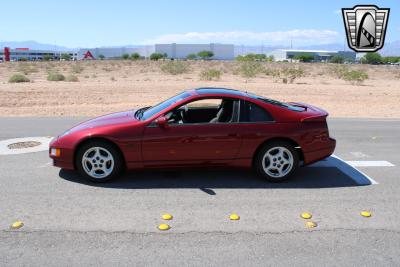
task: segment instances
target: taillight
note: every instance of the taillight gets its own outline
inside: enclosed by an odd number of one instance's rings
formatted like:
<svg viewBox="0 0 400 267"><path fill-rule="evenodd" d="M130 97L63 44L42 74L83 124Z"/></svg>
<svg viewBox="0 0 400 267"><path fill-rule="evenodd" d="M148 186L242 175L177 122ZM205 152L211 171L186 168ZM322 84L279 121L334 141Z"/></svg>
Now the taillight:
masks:
<svg viewBox="0 0 400 267"><path fill-rule="evenodd" d="M318 134L313 137L314 140L326 141L329 137L329 133L328 131L324 131Z"/></svg>
<svg viewBox="0 0 400 267"><path fill-rule="evenodd" d="M302 120L301 118L301 122L322 122L326 121L326 119L327 115L323 114L325 115L312 116L303 118Z"/></svg>

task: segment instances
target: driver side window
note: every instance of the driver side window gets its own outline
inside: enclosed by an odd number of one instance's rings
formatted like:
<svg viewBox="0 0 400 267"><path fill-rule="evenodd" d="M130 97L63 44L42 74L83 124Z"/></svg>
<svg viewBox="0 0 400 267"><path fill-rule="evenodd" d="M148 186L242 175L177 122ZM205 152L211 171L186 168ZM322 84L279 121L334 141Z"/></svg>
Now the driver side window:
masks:
<svg viewBox="0 0 400 267"><path fill-rule="evenodd" d="M226 98L210 98L206 99L203 99L191 102L172 111L165 115L168 119L168 123L173 125L176 124L189 124L212 123L226 123L237 122L238 118L238 105L239 101L237 100Z"/></svg>

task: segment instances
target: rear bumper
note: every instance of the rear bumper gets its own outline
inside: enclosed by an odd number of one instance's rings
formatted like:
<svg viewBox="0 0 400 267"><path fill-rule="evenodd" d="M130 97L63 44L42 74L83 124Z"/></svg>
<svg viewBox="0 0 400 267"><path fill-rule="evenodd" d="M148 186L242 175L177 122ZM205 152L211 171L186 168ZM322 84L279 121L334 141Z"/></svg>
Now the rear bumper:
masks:
<svg viewBox="0 0 400 267"><path fill-rule="evenodd" d="M328 138L324 143L323 147L317 150L305 152L303 150L304 156L304 164L307 165L323 159L332 155L335 149L336 145L336 140L332 138Z"/></svg>

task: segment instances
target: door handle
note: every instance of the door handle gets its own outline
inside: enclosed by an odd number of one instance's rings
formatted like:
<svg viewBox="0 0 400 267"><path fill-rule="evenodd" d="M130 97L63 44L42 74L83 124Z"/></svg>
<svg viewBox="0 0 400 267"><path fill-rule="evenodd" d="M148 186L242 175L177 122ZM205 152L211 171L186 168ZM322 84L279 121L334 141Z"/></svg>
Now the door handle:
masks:
<svg viewBox="0 0 400 267"><path fill-rule="evenodd" d="M231 137L236 137L239 135L236 133L229 133L228 136Z"/></svg>

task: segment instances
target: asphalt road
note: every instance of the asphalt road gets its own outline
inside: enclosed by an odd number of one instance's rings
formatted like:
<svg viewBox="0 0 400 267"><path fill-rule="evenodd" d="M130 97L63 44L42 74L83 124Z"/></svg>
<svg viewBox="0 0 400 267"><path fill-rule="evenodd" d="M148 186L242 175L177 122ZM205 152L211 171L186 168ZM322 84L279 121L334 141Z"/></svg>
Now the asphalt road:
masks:
<svg viewBox="0 0 400 267"><path fill-rule="evenodd" d="M62 171L51 166L46 152L0 156L0 266L69 266L73 265L88 266L144 266L153 265L176 266L188 265L201 266L251 266L255 265L352 266L400 265L400 141L400 120L377 120L335 119L329 121L331 135L337 139L336 155L347 161L387 161L396 166L390 167L359 167L360 170L379 184L361 185L354 178L334 166L301 168L291 181L280 184L267 183L249 172L223 170L187 171L175 174L159 172L129 173L117 181L101 185L87 183L74 173ZM0 118L0 140L18 137L35 136L54 136L84 118ZM167 223L173 228L166 232L160 232L156 226L164 222L161 218L162 213L171 213L175 218ZM305 228L305 220L300 218L300 213L310 211L318 227L311 229ZM10 224L19 219L26 225L17 230L10 230ZM370 219L360 216L361 210L370 210L373 215ZM234 212L241 216L240 221L229 221L229 215Z"/></svg>

